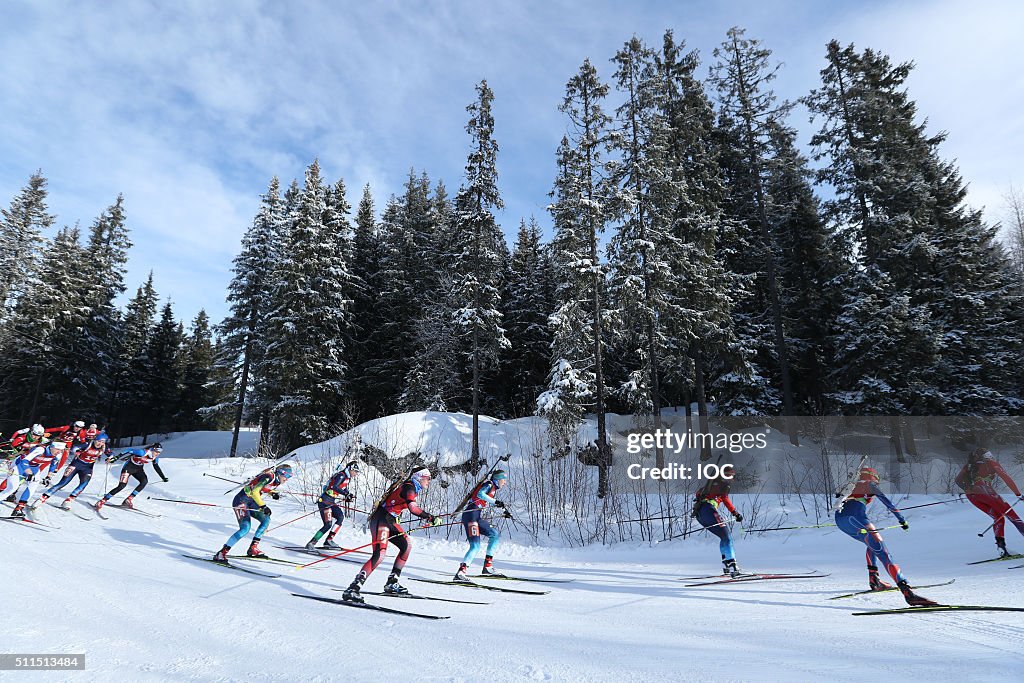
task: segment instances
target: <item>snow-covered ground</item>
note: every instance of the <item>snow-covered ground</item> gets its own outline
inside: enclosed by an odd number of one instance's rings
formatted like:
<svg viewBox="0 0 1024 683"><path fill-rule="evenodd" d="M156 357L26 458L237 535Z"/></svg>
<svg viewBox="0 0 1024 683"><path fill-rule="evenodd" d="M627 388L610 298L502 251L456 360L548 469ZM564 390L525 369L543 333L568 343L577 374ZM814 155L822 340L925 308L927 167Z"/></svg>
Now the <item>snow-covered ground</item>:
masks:
<svg viewBox="0 0 1024 683"><path fill-rule="evenodd" d="M780 532L736 540L740 566L761 571L821 570L831 576L812 579L687 588L678 578L718 572L717 542L702 532L684 541L575 549L530 547L516 531L502 544L497 565L519 577L572 579L568 584L500 584L551 591L544 596L525 596L419 583L412 578L443 578L454 571L465 549L464 541L414 536L405 584L419 594L488 602L484 606L368 597L377 604L452 618L434 622L297 599L291 592L337 597L358 570L357 564L330 560L300 571L242 560L238 564L282 574L278 579L261 578L181 557L183 553L211 555L237 527L231 510L155 501L148 495L230 506L229 484L206 475L238 479L259 469L251 460L173 459L163 464L170 481L152 483L136 502L160 518L110 508L107 521L94 517L84 503L75 508L87 520L47 506L41 514L61 529L44 531L15 523L0 523L5 575L4 653L86 653L86 672L0 673L0 680L253 681L708 681L1019 680L1023 664L1024 613L931 614L854 617L852 611L903 606L898 592L831 601L827 598L866 587L863 546L833 529ZM1007 569L1016 562L969 566L965 563L995 555L991 535L976 536L990 521L968 504L954 503L907 512L911 531L886 531L887 544L913 583L924 584L956 579L953 585L921 591L940 602L1024 606L1024 569ZM267 534L264 551L300 563L309 559L274 546L305 543L318 525L315 514ZM274 526L312 510L299 500L288 496L272 503ZM357 513L338 537L349 548L369 540ZM101 465L83 501L91 504L103 490L105 465ZM365 590L381 590L393 557L392 550ZM165 441L168 453L191 438L200 456L200 436ZM1024 539L1008 528L1010 548L1024 551ZM892 523L876 502L873 512L880 526Z"/></svg>

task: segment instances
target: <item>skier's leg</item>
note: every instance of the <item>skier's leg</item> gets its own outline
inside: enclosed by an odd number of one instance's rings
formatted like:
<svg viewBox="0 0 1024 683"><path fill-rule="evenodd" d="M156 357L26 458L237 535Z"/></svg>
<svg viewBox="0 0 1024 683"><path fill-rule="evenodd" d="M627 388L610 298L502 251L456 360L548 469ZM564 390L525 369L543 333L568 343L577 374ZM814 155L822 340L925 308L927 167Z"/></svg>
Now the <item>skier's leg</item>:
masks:
<svg viewBox="0 0 1024 683"><path fill-rule="evenodd" d="M234 533L224 544L226 548L230 548L247 535L251 527L251 511L247 503L242 503L235 506L234 510L239 526L239 530Z"/></svg>
<svg viewBox="0 0 1024 683"><path fill-rule="evenodd" d="M379 565L385 556L390 532L389 525L383 522L378 515L374 515L370 521L370 529L373 540L372 552L371 556L362 567L360 574L364 579L370 575Z"/></svg>
<svg viewBox="0 0 1024 683"><path fill-rule="evenodd" d="M480 534L480 514L479 510L471 510L463 513L462 521L467 537L469 543L469 547L462 561L462 565L468 566L472 564L480 548L481 543Z"/></svg>
<svg viewBox="0 0 1024 683"><path fill-rule="evenodd" d="M323 524L321 528L316 531L309 543L314 545L319 542L322 537L330 530L332 523L331 510L331 506L323 500L322 495L317 502L318 510Z"/></svg>
<svg viewBox="0 0 1024 683"><path fill-rule="evenodd" d="M723 523L723 521L714 506L708 503L703 503L699 509L697 519L706 529L720 539L720 551L723 562L729 562L735 560L735 555L727 525Z"/></svg>
<svg viewBox="0 0 1024 683"><path fill-rule="evenodd" d="M396 546L398 553L391 574L396 577L400 575L411 553L411 545L401 527L393 523L392 528L393 532L389 541Z"/></svg>

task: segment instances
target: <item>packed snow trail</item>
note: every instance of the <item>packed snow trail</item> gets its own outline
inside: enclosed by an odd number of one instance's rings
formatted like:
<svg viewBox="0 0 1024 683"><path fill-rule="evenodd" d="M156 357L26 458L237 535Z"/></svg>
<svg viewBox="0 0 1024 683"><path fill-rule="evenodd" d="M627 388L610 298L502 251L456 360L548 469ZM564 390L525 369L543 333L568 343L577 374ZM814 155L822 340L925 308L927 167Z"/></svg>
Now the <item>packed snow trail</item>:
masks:
<svg viewBox="0 0 1024 683"><path fill-rule="evenodd" d="M247 681L381 681L400 676L427 681L706 681L710 680L863 681L865 674L895 680L1014 680L1023 666L1024 616L1012 613L921 614L861 619L851 613L905 606L898 592L862 595L835 602L830 597L866 588L863 547L833 529L811 529L736 538L740 568L762 572L824 572L831 577L686 588L678 579L718 571L717 540L698 533L685 541L574 549L526 547L520 534L507 535L495 564L504 573L525 578L572 579L572 583L543 585L549 595L525 596L407 581L414 593L466 601L486 599L489 605L393 600L368 594L382 588L393 553L366 585L368 603L452 618L433 622L295 598L292 593L336 598L359 569L355 564L328 561L298 572L283 564L232 561L256 571L282 574L271 580L184 558L182 554L210 557L237 527L231 510L147 500L146 495L228 504L224 482L202 476L203 471L238 478L240 461L175 459L166 463L170 483L153 482L136 503L159 519L120 511L88 521L46 506L41 513L62 528L43 533L17 522L0 525L0 538L7 577L4 652L86 653L86 671L18 673L16 680ZM914 584L957 582L925 591L940 603L1024 606L1019 571L1008 571L1006 563L966 564L995 554L991 540L976 537L987 520L969 504L952 504L913 511L911 532L886 531L886 541ZM455 570L466 548L458 534L450 542L414 534L411 560L402 578L436 579ZM303 545L320 521L315 515L269 534L264 545ZM366 533L348 520L336 540L347 548L365 544ZM307 512L294 497L272 502L276 521ZM81 500L88 505L101 493L105 464ZM1024 543L1010 536L1010 549L1024 549Z"/></svg>

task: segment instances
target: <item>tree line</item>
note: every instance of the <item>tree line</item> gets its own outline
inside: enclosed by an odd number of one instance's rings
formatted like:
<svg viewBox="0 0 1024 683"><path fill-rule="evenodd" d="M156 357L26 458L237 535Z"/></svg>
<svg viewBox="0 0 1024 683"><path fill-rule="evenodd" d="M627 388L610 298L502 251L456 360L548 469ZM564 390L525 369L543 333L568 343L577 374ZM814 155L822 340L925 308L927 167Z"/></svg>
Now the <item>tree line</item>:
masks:
<svg viewBox="0 0 1024 683"><path fill-rule="evenodd" d="M151 419L160 374L173 375L177 405L159 411L174 419L260 423L269 446L279 450L332 436L345 425L405 410L462 410L478 414L509 417L537 414L549 419L551 448L566 450L584 414L597 414L598 439L582 457L599 466L610 461L604 415L610 411L652 416L656 423L662 406L696 406L700 421L710 415L930 414L935 415L1019 414L1024 403L1022 269L978 211L965 205L967 188L955 164L939 154L945 134L929 132L904 84L913 67L873 50L828 43L818 85L801 100L816 127L806 159L791 121L795 103L780 100L772 88L779 66L765 45L736 28L713 52L705 78L699 54L667 30L656 46L631 37L602 70L588 60L569 78L561 108L567 131L555 151L550 210L554 232L547 241L534 217L523 217L510 248L494 216L501 205L492 89L482 80L467 111L468 160L457 192L415 168L380 209L369 185L353 207L343 180L328 182L314 160L301 182L272 179L233 265L228 314L213 342L206 319L185 333L166 307L167 326L160 332L143 287L122 314L110 308L121 280L89 278L93 305L60 309L42 329L105 368L41 368L27 357L18 362L18 393L4 392L5 407L24 410L37 378L56 395L86 396L131 420ZM17 332L18 307L47 297L24 294L32 279L14 277L5 287L4 349L32 344ZM123 268L107 234L118 212L112 207L91 231L85 252ZM152 343L164 334L177 359L169 367ZM39 261L79 240L59 233ZM96 355L88 344L110 344L118 350ZM190 353L205 358L186 376Z"/></svg>

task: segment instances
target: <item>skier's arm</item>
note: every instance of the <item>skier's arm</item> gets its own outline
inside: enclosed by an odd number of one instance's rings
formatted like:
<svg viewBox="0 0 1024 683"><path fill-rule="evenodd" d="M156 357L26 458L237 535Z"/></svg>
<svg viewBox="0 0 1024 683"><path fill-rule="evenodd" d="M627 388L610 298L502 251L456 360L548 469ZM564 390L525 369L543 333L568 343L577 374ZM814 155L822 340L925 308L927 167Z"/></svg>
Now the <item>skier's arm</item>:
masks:
<svg viewBox="0 0 1024 683"><path fill-rule="evenodd" d="M160 467L159 462L159 456L153 460L153 467L156 472L162 479L166 480L167 478Z"/></svg>
<svg viewBox="0 0 1024 683"><path fill-rule="evenodd" d="M723 494L719 497L731 514L736 515L737 511L729 497L728 494Z"/></svg>
<svg viewBox="0 0 1024 683"><path fill-rule="evenodd" d="M1019 497L1021 496L1021 492L1013 480L997 461L994 460L990 461L993 468L996 473L1006 484L1014 494Z"/></svg>
<svg viewBox="0 0 1024 683"><path fill-rule="evenodd" d="M266 483L268 483L266 474L262 474L248 486L244 489L246 494L261 508L265 506L261 493L262 489Z"/></svg>
<svg viewBox="0 0 1024 683"><path fill-rule="evenodd" d="M965 491L967 490L967 478L969 465L964 465L958 474L955 480L955 484L960 488Z"/></svg>
<svg viewBox="0 0 1024 683"><path fill-rule="evenodd" d="M495 502L495 497L489 494L488 491L491 487L489 486L483 486L477 493L477 497L488 505L493 505Z"/></svg>
<svg viewBox="0 0 1024 683"><path fill-rule="evenodd" d="M902 525L906 521L900 511L885 495L873 481L871 484L871 493L881 501L885 506L896 518Z"/></svg>

